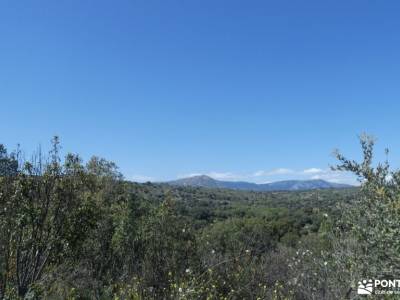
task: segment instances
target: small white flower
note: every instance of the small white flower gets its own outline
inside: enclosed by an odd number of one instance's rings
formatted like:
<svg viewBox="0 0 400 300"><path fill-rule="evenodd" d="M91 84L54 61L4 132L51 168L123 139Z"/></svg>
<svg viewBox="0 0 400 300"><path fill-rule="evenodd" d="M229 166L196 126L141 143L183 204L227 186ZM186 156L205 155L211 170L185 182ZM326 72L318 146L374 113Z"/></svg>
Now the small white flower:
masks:
<svg viewBox="0 0 400 300"><path fill-rule="evenodd" d="M185 271L186 273L190 273L191 272L189 268L188 267Z"/></svg>
<svg viewBox="0 0 400 300"><path fill-rule="evenodd" d="M250 253L250 250L246 249L245 251L246 253Z"/></svg>
<svg viewBox="0 0 400 300"><path fill-rule="evenodd" d="M329 214L325 213L322 215L326 218L329 216L327 215Z"/></svg>
<svg viewBox="0 0 400 300"><path fill-rule="evenodd" d="M324 265L326 266L328 264L325 260Z"/></svg>
<svg viewBox="0 0 400 300"><path fill-rule="evenodd" d="M186 231L185 227L183 230L182 228L182 232L185 233Z"/></svg>
<svg viewBox="0 0 400 300"><path fill-rule="evenodd" d="M215 254L215 250L213 248L211 251L212 254Z"/></svg>
<svg viewBox="0 0 400 300"><path fill-rule="evenodd" d="M182 292L183 291L181 287L178 289L181 294Z"/></svg>

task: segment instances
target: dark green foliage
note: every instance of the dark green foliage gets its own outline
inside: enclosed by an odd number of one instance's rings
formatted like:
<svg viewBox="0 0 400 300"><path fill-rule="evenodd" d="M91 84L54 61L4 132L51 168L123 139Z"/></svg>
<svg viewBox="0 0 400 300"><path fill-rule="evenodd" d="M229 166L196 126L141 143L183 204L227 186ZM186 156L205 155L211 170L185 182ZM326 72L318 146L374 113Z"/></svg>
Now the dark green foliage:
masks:
<svg viewBox="0 0 400 300"><path fill-rule="evenodd" d="M337 168L353 172L365 179L361 189L321 190L294 192L258 192L171 186L151 183L141 184L124 181L115 164L95 156L85 165L77 155L68 154L61 160L59 142L55 137L52 150L47 158L40 155L28 163L19 161L18 152L9 155L4 147L0 146L0 298L13 299L176 299L341 299L354 295L354 285L360 278L376 276L383 267L393 275L398 275L399 257L399 172L390 172L388 164L371 167L373 141L366 139L361 140L365 158L360 164L338 155L341 165Z"/></svg>
<svg viewBox="0 0 400 300"><path fill-rule="evenodd" d="M7 152L7 150L4 146L4 145L0 144L0 176L14 176L17 174L18 168L18 163L15 152L10 154L10 156Z"/></svg>
<svg viewBox="0 0 400 300"><path fill-rule="evenodd" d="M87 231L95 225L93 200L91 196L91 185L88 181L80 164L80 160L77 156L67 155L64 165L60 164L58 158L58 141L56 138L53 143L52 160L46 165L34 165L28 162L14 174L2 177L0 199L2 215L0 226L1 235L4 239L2 246L2 260L5 264L1 286L13 285L20 295L25 295L31 286L42 279L50 265L57 264L69 257L79 255L79 250L87 235Z"/></svg>

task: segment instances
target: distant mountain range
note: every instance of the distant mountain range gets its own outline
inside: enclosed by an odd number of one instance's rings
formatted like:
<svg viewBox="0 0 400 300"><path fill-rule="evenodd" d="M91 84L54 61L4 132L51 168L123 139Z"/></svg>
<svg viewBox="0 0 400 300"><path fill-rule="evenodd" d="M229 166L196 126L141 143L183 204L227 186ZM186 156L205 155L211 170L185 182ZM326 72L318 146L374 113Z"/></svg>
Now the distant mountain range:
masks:
<svg viewBox="0 0 400 300"><path fill-rule="evenodd" d="M217 180L205 175L200 175L167 182L167 184L178 186L204 187L209 188L219 188L239 190L266 191L295 191L304 190L327 189L340 189L351 188L351 185L334 183L323 180L294 180L280 181L263 184L259 184L237 181L223 181Z"/></svg>

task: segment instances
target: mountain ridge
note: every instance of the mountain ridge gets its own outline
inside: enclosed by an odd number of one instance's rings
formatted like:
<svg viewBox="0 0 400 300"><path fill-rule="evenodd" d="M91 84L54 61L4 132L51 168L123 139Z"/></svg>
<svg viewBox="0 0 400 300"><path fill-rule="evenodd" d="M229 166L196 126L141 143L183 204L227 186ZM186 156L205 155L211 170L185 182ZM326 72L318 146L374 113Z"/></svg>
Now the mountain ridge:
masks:
<svg viewBox="0 0 400 300"><path fill-rule="evenodd" d="M177 186L205 187L206 188L220 188L238 190L265 191L295 191L304 190L327 189L342 189L355 187L351 185L335 183L319 179L305 180L288 180L272 182L271 183L259 184L242 181L224 181L218 180L206 175L197 175L199 176L194 176L171 181L166 182L167 184Z"/></svg>

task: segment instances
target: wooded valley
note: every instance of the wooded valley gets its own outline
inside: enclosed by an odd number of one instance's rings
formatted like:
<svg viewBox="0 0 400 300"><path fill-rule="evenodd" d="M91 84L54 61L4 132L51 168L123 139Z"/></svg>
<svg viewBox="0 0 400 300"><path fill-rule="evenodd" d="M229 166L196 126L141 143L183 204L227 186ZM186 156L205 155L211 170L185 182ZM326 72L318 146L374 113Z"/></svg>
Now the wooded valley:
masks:
<svg viewBox="0 0 400 300"><path fill-rule="evenodd" d="M373 139L362 136L361 143L364 159L360 164L337 153L338 169L354 172L362 181L361 188L284 192L258 192L171 186L164 184L145 183L141 184L126 181L114 163L94 156L85 164L78 155L70 154L60 158L60 140L54 137L50 154L36 153L31 161L22 160L20 149L9 153L4 146L0 146L0 299L351 299L356 297L357 282L361 279L383 276L400 277L400 197L400 173L390 171L388 163L372 166Z"/></svg>

